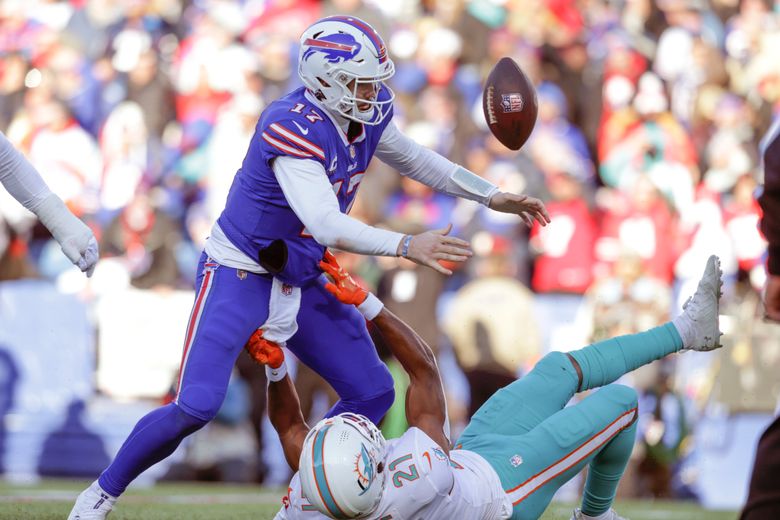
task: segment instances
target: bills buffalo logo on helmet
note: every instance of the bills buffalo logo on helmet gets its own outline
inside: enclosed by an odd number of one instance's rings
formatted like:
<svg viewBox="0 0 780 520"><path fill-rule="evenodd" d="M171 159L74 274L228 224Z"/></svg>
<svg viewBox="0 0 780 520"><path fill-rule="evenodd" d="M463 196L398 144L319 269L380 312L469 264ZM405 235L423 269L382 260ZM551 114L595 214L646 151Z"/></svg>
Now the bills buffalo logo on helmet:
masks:
<svg viewBox="0 0 780 520"><path fill-rule="evenodd" d="M356 41L352 35L344 33L335 33L315 39L310 37L304 41L304 46L308 47L302 56L305 61L315 53L319 52L324 54L327 62L334 63L340 63L353 58L360 52L361 44Z"/></svg>
<svg viewBox="0 0 780 520"><path fill-rule="evenodd" d="M513 112L518 112L522 111L523 105L523 99L519 93L511 93L509 94L503 94L502 97L501 106L504 113Z"/></svg>

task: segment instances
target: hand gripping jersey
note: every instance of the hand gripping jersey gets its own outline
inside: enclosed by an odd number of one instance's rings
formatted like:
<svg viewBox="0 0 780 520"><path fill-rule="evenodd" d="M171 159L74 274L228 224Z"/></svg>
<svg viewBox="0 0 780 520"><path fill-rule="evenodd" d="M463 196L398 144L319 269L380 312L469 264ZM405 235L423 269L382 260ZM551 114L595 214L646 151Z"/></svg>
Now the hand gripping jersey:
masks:
<svg viewBox="0 0 780 520"><path fill-rule="evenodd" d="M340 130L337 121L308 97L306 90L302 87L272 103L262 113L241 168L236 174L228 196L225 209L218 220L218 224L232 244L256 261L261 250L284 241L286 260L280 272L273 272L281 281L300 287L322 274L318 266L325 249L309 235L287 201L272 169L274 158L284 156L317 161L324 167L338 200L341 211L348 214L362 177L373 156L383 131L392 118L392 108L379 126L362 125L362 132L350 142ZM377 96L381 100L388 96L387 89L382 88Z"/></svg>
<svg viewBox="0 0 780 520"><path fill-rule="evenodd" d="M418 428L410 428L400 438L389 440L384 471L387 471L385 490L377 509L366 518L370 520L491 520L509 518L512 513L512 505L502 487L497 474L485 460L475 453L465 450L452 450L449 457L431 438ZM281 508L274 520L320 520L328 518L314 509L302 494L299 477L296 472L291 482Z"/></svg>

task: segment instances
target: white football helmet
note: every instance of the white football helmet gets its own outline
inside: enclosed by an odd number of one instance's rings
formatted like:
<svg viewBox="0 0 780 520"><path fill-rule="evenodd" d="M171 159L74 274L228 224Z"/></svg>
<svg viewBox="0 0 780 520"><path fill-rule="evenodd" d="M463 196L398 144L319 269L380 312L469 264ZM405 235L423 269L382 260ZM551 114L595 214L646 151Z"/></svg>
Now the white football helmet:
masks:
<svg viewBox="0 0 780 520"><path fill-rule="evenodd" d="M331 16L319 20L304 31L300 40L299 63L299 74L304 84L327 109L350 120L371 125L379 124L388 114L394 97L392 90L383 82L394 75L394 64L388 56L386 47L381 37L371 26L358 18L347 16ZM373 96L369 99L358 97L358 85L371 84L373 88ZM357 105L369 105L368 109L360 110ZM379 101L381 90L387 91L382 96L385 100Z"/></svg>
<svg viewBox="0 0 780 520"><path fill-rule="evenodd" d="M332 518L341 519L362 518L373 512L381 500L385 482L384 460L386 448L385 439L377 427L365 416L348 413L343 413L334 417L323 419L309 432L304 442L299 463L299 473L303 494L318 511Z"/></svg>

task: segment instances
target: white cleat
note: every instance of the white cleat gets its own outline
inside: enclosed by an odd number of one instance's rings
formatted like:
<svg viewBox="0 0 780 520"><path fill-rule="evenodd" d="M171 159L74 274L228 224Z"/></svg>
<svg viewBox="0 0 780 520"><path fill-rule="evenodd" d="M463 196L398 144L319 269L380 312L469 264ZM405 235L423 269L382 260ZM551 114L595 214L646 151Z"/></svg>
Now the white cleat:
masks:
<svg viewBox="0 0 780 520"><path fill-rule="evenodd" d="M598 516L599 520L629 520L625 518L620 516L611 508L606 514L606 516ZM589 520L595 518L582 513L578 507L573 512L571 520Z"/></svg>
<svg viewBox="0 0 780 520"><path fill-rule="evenodd" d="M68 517L68 520L104 520L112 510L117 499L111 496L101 489L96 480L77 497L76 501Z"/></svg>
<svg viewBox="0 0 780 520"><path fill-rule="evenodd" d="M687 318L688 330L688 340L682 350L710 351L722 347L719 340L722 335L719 329L719 302L721 295L721 289L723 284L719 258L713 255L708 258L704 273L699 283L696 291L686 302L683 306L684 312L682 317Z"/></svg>

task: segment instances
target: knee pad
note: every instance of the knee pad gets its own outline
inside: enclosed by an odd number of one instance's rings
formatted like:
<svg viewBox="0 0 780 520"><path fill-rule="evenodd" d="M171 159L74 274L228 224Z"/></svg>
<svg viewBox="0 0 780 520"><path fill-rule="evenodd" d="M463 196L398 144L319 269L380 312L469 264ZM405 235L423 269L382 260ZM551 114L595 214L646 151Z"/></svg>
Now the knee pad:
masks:
<svg viewBox="0 0 780 520"><path fill-rule="evenodd" d="M188 415L201 421L205 424L214 419L218 411L221 406L225 396L225 392L216 392L212 389L204 386L196 385L189 385L181 390L175 402L181 410Z"/></svg>
<svg viewBox="0 0 780 520"><path fill-rule="evenodd" d="M175 405L177 410L177 414L176 418L181 431L186 435L189 435L202 428L210 421L193 415L178 405Z"/></svg>
<svg viewBox="0 0 780 520"><path fill-rule="evenodd" d="M393 388L379 395L361 399L356 399L342 400L340 408L342 408L339 413L347 411L360 414L369 418L372 422L377 423L382 419L394 402L395 393Z"/></svg>
<svg viewBox="0 0 780 520"><path fill-rule="evenodd" d="M545 375L556 377L561 376L564 372L568 374L573 375L576 380L577 377L576 370L571 360L567 354L559 351L555 351L547 354L535 365L533 371L541 373Z"/></svg>
<svg viewBox="0 0 780 520"><path fill-rule="evenodd" d="M376 423L382 418L393 404L395 397L394 383L391 375L385 366L382 377L378 377L374 380L375 384L365 392L366 397L358 396L342 400L338 407L342 409L337 413L347 411L364 415Z"/></svg>

